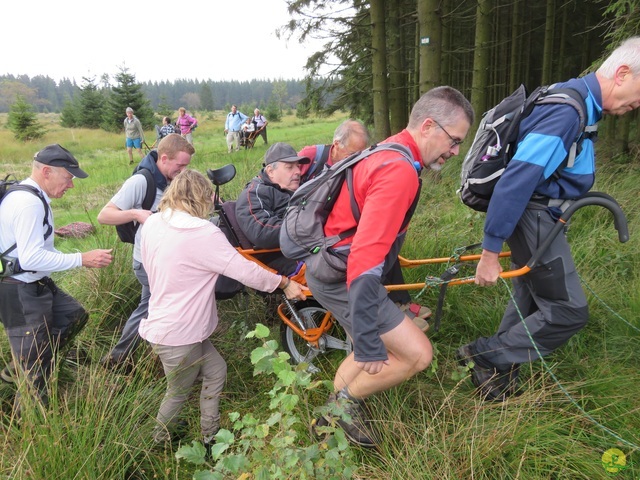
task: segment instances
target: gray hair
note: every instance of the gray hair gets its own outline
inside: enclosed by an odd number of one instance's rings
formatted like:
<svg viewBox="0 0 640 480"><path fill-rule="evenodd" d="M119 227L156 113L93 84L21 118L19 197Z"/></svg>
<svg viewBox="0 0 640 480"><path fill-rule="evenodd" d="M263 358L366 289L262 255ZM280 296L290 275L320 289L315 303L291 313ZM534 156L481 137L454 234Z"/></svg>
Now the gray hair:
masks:
<svg viewBox="0 0 640 480"><path fill-rule="evenodd" d="M130 112L133 113L134 111L131 107L127 107L126 109L126 113Z"/></svg>
<svg viewBox="0 0 640 480"><path fill-rule="evenodd" d="M608 56L597 70L598 74L607 79L613 79L616 71L621 65L628 65L631 70L632 75L636 75L640 74L640 37L631 37L623 42Z"/></svg>
<svg viewBox="0 0 640 480"><path fill-rule="evenodd" d="M369 134L368 130L364 124L357 120L353 120L349 119L340 124L336 129L334 133L333 140L335 142L337 141L340 146L344 147L348 144L350 139L355 136L362 136L366 144L369 144Z"/></svg>
<svg viewBox="0 0 640 480"><path fill-rule="evenodd" d="M473 108L470 103L460 91L448 86L440 86L432 89L423 94L413 107L410 116L407 129L418 129L427 117L433 119L444 125L451 125L457 122L461 114L465 116L471 126L474 121L474 113Z"/></svg>

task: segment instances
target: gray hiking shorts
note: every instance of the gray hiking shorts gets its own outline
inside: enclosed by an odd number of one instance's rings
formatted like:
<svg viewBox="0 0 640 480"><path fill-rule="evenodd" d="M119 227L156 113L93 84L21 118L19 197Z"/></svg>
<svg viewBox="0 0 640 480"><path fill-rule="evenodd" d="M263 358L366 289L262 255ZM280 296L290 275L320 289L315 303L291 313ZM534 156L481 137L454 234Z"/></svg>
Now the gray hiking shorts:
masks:
<svg viewBox="0 0 640 480"><path fill-rule="evenodd" d="M311 275L307 269L305 276L308 286L314 297L323 307L330 311L353 340L353 334L352 320L350 312L347 287L345 282L330 284L321 282ZM405 315L393 301L389 299L387 290L380 284L378 306L378 333L381 335L390 331L400 325L404 319Z"/></svg>

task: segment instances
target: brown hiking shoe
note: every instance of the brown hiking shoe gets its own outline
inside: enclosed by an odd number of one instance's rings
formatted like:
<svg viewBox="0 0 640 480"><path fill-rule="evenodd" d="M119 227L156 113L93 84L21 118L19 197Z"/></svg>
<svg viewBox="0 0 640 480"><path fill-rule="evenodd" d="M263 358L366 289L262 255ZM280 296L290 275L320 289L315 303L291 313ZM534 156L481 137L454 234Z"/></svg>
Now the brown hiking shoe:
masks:
<svg viewBox="0 0 640 480"><path fill-rule="evenodd" d="M322 434L317 432L316 428L331 425L339 427L343 430L347 439L352 443L359 446L367 448L372 448L376 446L368 427L365 425L368 421L364 407L364 402L352 399L341 391L336 394L334 393L330 395L326 405L337 404L333 407L337 409L342 408L344 413L351 417L349 421L328 413L313 421L312 428L317 436L322 436Z"/></svg>

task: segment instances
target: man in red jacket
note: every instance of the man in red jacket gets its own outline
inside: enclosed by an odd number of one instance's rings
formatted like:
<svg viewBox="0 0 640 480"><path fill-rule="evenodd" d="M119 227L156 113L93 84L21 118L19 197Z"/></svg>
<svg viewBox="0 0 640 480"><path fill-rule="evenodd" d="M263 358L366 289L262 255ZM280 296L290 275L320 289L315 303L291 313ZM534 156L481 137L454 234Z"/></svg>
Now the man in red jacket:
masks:
<svg viewBox="0 0 640 480"><path fill-rule="evenodd" d="M355 220L350 203L350 195L345 182L325 225L325 236L332 236L356 227L355 234L338 243L334 248L341 253L348 253L346 282L330 284L320 282L307 265L306 278L310 289L318 301L333 314L352 339L355 350L340 365L334 379L334 392L327 403L339 402L353 419L349 422L336 418L350 442L370 448L375 444L366 425L363 404L365 398L399 384L427 367L432 359L432 347L427 337L388 297L382 282L397 257L406 233L406 226L419 192L419 173L422 168L447 159L456 154L474 119L473 109L467 99L458 91L450 87L437 87L425 93L413 107L407 128L381 143L398 143L409 149L413 158L413 163L396 152L387 150L375 153L353 167L353 194L361 214L359 222ZM327 414L316 421L317 426L327 425L333 420Z"/></svg>

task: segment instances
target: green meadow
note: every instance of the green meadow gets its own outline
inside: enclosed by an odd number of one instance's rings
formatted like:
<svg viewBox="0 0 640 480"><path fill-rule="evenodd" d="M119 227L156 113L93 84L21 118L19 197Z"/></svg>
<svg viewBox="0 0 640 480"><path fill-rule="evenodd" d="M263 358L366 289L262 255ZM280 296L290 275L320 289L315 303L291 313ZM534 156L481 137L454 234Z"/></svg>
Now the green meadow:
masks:
<svg viewBox="0 0 640 480"><path fill-rule="evenodd" d="M489 289L470 285L450 286L446 292L440 329L428 332L435 351L433 366L404 384L370 400L373 422L381 440L379 449L369 451L315 439L307 425L327 396L326 384L314 381L330 381L341 356L336 352L319 362L310 387L296 385L298 402L281 417L273 416L273 390L281 380L254 374L252 351L261 347L261 339L245 337L261 323L269 327L269 339L280 342L280 324L263 298L252 293L219 302L220 326L211 339L228 363L228 378L221 402L223 428L234 432L238 419L229 412L271 419L259 442L252 443L253 454L244 453L244 467L234 473L213 473L214 464L196 465L175 456L179 448L199 439L198 387L182 414L188 425L183 444L159 449L152 444L150 432L165 387L161 364L144 344L136 351L136 369L127 376L102 369L98 361L118 339L121 325L137 304L139 288L131 269L131 245L120 243L113 227L97 225L96 215L131 173L123 136L95 130L61 128L54 113L38 116L49 132L35 143L19 144L5 127L6 116L0 116L0 173L28 177L33 154L48 143L59 143L73 152L90 176L52 204L57 227L76 221L92 223L97 231L83 240L56 238L57 249L68 252L98 248L114 248L114 263L106 269L81 269L55 274L56 281L90 310L91 320L76 341L89 355L89 363L61 360L53 373L51 405L45 410L29 404L20 419L11 413L16 386L0 382L0 479L58 479L325 478L389 479L640 479L640 268L639 249L640 207L640 165L636 159L616 157L606 151L606 141L599 142L597 190L613 195L627 216L631 239L620 244L609 211L595 206L579 209L570 222L568 236L590 304L590 323L552 356L522 367L522 393L504 403L484 403L476 397L467 374L455 363L454 352L460 344L495 331L511 292L507 281ZM458 249L481 241L484 216L465 207L456 196L462 157L452 158L439 172L424 171L421 199L401 254L409 259L452 257ZM233 162L238 171L235 179L220 189L224 198L235 199L247 181L259 171L266 148L259 137L253 149L227 154L223 128L225 112L195 114L201 126L193 133L196 152L191 167L201 172ZM269 143L284 141L296 147L328 142L344 116L305 119L285 116L282 122L268 124ZM435 311L440 291L436 280L449 265L445 263L406 270L406 281L433 285L412 291L416 301ZM309 453L315 474L301 473L282 456L287 448ZM607 470L602 462L603 454L614 447L625 453L626 466ZM0 333L0 364L10 361L11 355L6 335ZM299 420L285 437L280 421L293 415ZM473 266L462 269L460 276L473 275ZM147 144L152 145L156 135L148 131ZM281 462L281 467L266 473L271 465ZM287 445L269 440L288 438ZM338 467L325 474L325 466Z"/></svg>

